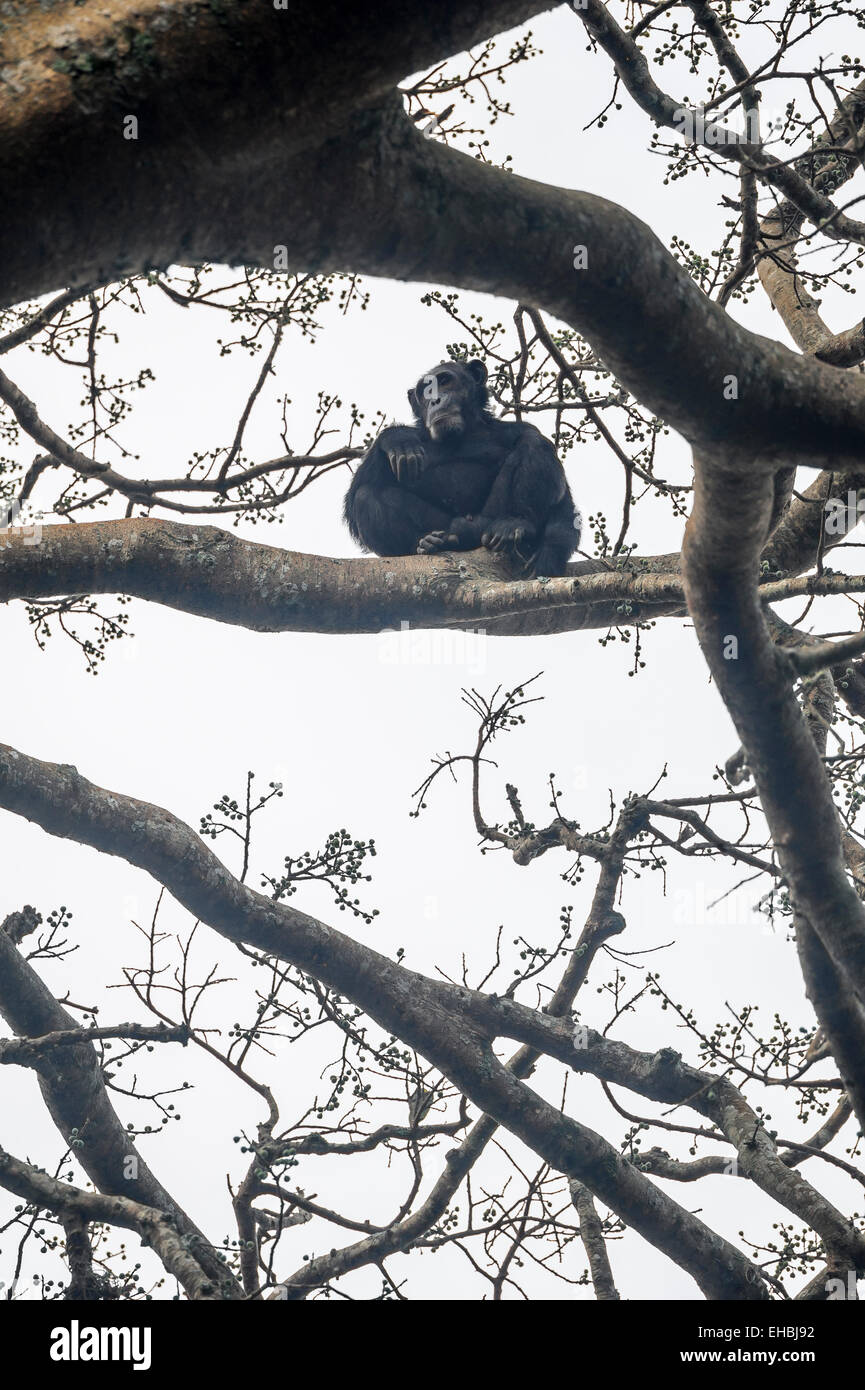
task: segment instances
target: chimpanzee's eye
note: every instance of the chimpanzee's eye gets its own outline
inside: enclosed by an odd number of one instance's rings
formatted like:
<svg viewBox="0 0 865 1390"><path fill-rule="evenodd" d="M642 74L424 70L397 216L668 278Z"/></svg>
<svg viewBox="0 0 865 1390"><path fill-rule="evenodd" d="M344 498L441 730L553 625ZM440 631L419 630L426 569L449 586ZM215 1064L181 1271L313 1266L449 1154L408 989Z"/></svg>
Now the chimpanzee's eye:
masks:
<svg viewBox="0 0 865 1390"><path fill-rule="evenodd" d="M438 377L438 383L442 386L449 386L453 384L453 376L449 373L440 373Z"/></svg>

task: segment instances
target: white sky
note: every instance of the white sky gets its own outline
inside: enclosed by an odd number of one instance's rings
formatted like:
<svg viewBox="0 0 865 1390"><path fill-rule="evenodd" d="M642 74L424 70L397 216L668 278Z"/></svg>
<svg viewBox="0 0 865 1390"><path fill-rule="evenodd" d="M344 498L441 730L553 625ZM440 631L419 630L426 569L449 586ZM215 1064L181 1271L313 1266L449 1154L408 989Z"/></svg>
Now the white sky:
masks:
<svg viewBox="0 0 865 1390"><path fill-rule="evenodd" d="M395 661L393 638L256 634L136 602L130 612L135 639L112 650L97 680L88 678L77 650L58 638L39 654L20 604L3 613L3 741L41 758L73 763L92 781L168 808L194 826L224 791L240 797L247 769L285 784L285 795L258 828L258 865L276 874L285 855L318 846L335 827L378 842L374 881L361 896L382 911L371 929L335 910L324 887L301 887L292 902L387 952L404 945L411 968L458 974L462 951L477 975L489 964L496 932L553 942L561 904L572 903L580 925L595 881L592 867L576 889L560 882L569 861L553 854L523 870L501 854L479 855L466 785L440 780L420 821L408 818L412 795L435 753L472 746L475 722L460 702L461 687L506 688L542 669L545 700L522 730L500 744L485 790L487 819L505 818L504 780L517 782L527 815L541 822L547 813L546 775L555 768L568 797L564 809L590 831L606 820L609 797L648 789L667 765L666 795L696 795L710 790L712 771L738 743L687 624L664 619L644 640L647 668L630 678L631 644L601 647L599 631L529 639L419 639ZM715 203L734 186L694 177L660 188L666 165L646 153L650 126L627 99L602 132L582 130L611 91L608 61L588 53L582 26L563 8L531 25L544 56L511 74L507 94L517 115L491 128L491 159L510 152L521 175L622 200L668 242L674 230L700 250L716 246L724 216ZM760 999L767 1029L775 1010L811 1027L792 944L750 912L748 894L710 914L705 906L732 884L729 873L676 860L665 899L659 874L629 880L622 904L629 931L615 943L628 952L674 943L648 960L676 999L694 1007L707 1030L728 1010ZM317 345L289 336L247 434L246 451L257 460L280 453L277 395L287 390L296 407L296 446L301 448L319 389L404 419L406 386L461 335L439 310L420 305L425 286L366 281L373 300L367 312L326 313ZM126 995L104 991L123 965L144 963L144 946L132 923L148 919L158 894L146 875L0 812L4 853L0 914L30 902L45 913L62 902L73 910L74 957L43 969L47 982L80 1003L102 1003L101 1021L144 1016ZM158 380L139 397L126 439L151 477L180 474L191 451L227 443L259 364L240 352L220 360L215 338L230 331L216 314L175 309L153 291L146 316L116 315L121 344L108 360L121 371L151 365ZM182 1106L184 1123L140 1147L159 1176L215 1240L232 1229L224 1175L242 1173L231 1136L261 1117L259 1102L209 1060L170 1047L141 1074L147 1087L191 1076L196 1088ZM409 1163L360 1158L349 1164L309 1159L295 1172L299 1186L356 1218L388 1219L409 1187ZM282 527L245 528L244 535L307 552L353 554L339 515L347 474L332 474L287 509ZM756 1238L785 1215L744 1183L714 1177L693 1188L667 1185L675 1197L733 1240L743 1226ZM9 1067L4 1070L4 1145L50 1168L62 1151L30 1073ZM696 1285L661 1254L630 1233L610 1248L616 1282L625 1298L695 1298ZM20 350L5 368L39 403L43 417L61 432L79 416L80 376ZM616 530L622 491L621 469L603 446L581 446L568 456L568 475L585 517L601 508ZM388 1266L416 1298L477 1298L485 1291L458 1254L395 1260ZM306 1105L320 1065L315 1046L282 1055L266 1070L290 1119ZM647 1051L668 1044L697 1059L692 1040L653 1001L619 1024L614 1034ZM570 1078L569 1108L616 1144L624 1128L591 1078ZM678 548L682 529L662 504L640 507L632 530L645 554ZM352 1236L316 1224L287 1233L281 1271ZM612 964L600 960L581 1001L584 1022L603 1028L610 1005L595 989L612 977ZM826 1166L809 1163L803 1171L846 1210L857 1207L852 1184ZM239 974L234 948L202 928L198 958ZM739 316L759 333L778 334L778 316L757 296ZM513 304L466 293L461 308L509 323ZM663 475L688 480L687 454L680 441L669 440ZM572 1287L529 1274L526 1286L545 1298L575 1297ZM826 295L827 315L834 328L848 326L856 311ZM345 1282L361 1298L378 1292L378 1276L363 1273ZM561 1071L550 1067L532 1082L559 1097ZM779 1104L779 1128L791 1138L808 1134ZM15 1241L0 1237L0 1278L7 1279ZM169 906L162 927L184 928L184 914ZM569 1275L586 1266L577 1244L569 1254ZM625 1107L646 1115L652 1107L623 1093ZM662 1130L645 1140L682 1153ZM213 1018L229 1027L235 1016L229 1002ZM119 1101L123 1118L155 1119ZM503 1171L495 1155L486 1174Z"/></svg>

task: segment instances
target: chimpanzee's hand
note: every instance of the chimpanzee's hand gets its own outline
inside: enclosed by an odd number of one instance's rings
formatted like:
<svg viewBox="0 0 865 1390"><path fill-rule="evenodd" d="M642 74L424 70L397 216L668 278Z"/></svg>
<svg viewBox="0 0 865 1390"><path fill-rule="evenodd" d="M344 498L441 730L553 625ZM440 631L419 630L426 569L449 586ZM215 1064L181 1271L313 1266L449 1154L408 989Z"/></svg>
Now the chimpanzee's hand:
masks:
<svg viewBox="0 0 865 1390"><path fill-rule="evenodd" d="M481 542L483 546L493 551L497 552L509 549L518 550L521 543L533 534L534 529L528 521L518 518L500 518L490 524L481 537Z"/></svg>
<svg viewBox="0 0 865 1390"><path fill-rule="evenodd" d="M412 482L417 478L426 466L424 446L417 430L410 427L392 427L381 440L381 445L386 455L390 467L398 482Z"/></svg>

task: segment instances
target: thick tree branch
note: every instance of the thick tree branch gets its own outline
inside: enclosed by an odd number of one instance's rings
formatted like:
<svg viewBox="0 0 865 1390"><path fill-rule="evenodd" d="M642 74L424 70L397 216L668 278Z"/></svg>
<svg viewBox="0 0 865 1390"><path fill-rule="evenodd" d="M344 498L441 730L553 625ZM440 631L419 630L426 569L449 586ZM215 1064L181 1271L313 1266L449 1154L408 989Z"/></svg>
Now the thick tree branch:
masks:
<svg viewBox="0 0 865 1390"><path fill-rule="evenodd" d="M234 264L248 259L241 238L220 223L227 202L245 203L244 172L254 161L275 171L287 154L321 138L336 122L351 122L351 112L391 90L407 74L451 56L550 7L549 0L485 0L468 7L455 0L437 0L434 23L426 11L391 0L364 9L340 0L281 10L258 0L115 0L81 5L78 0L59 0L47 7L12 7L4 12L0 54L4 75L0 104L0 299L8 304L69 284L108 283L129 272L178 260L183 246L203 234L213 247L205 259ZM285 189L280 215L269 230L268 266L284 224L303 219L302 201ZM134 139L124 127L129 115L138 121ZM257 217L250 202L244 215Z"/></svg>
<svg viewBox="0 0 865 1390"><path fill-rule="evenodd" d="M681 581L654 568L669 557L634 562L618 572L601 562L574 563L566 578L537 581L513 580L507 563L483 551L419 557L336 559L298 554L247 540L217 528L138 518L64 526L42 526L36 539L26 527L0 533L0 601L24 597L35 599L71 593L125 593L198 615L263 631L377 632L407 623L420 627L479 627L490 634L570 629L605 626L682 607Z"/></svg>
<svg viewBox="0 0 865 1390"><path fill-rule="evenodd" d="M0 1185L35 1206L90 1222L100 1222L136 1231L145 1243L152 1247L168 1272L174 1276L191 1300L211 1300L225 1298L224 1290L207 1275L189 1251L187 1241L178 1229L172 1217L164 1211L122 1196L88 1192L56 1179L0 1148Z"/></svg>
<svg viewBox="0 0 865 1390"><path fill-rule="evenodd" d="M8 529L0 534L0 601L53 598L74 594L121 593L215 620L260 631L379 632L407 625L426 628L480 629L488 635L527 635L623 626L686 612L678 555L635 556L617 562L583 561L570 564L565 578L539 581L513 580L507 561L482 551L426 557L335 559L292 552L244 539L222 529L144 518L122 520ZM768 574L780 569L791 575L812 566L822 532L826 550L845 539L842 525L825 535L828 475L821 475L804 496L814 501L794 501L763 554ZM801 593L854 591L856 582L837 575L766 582L766 602ZM832 479L831 497L846 500L850 488L865 487L864 474L840 473ZM844 505L843 520L847 529L857 523L858 512Z"/></svg>
<svg viewBox="0 0 865 1390"><path fill-rule="evenodd" d="M860 1122L865 1126L865 1084L860 1067L865 1045L865 911L847 877L841 850L840 826L822 761L795 697L789 658L772 644L752 579L771 510L771 481L754 475L745 465L734 472L726 460L702 456L697 461L694 509L686 531L682 570L690 609L701 647L742 740L797 915L799 948L809 996L827 1033Z"/></svg>
<svg viewBox="0 0 865 1390"><path fill-rule="evenodd" d="M126 268L217 260L272 265L275 245L285 246L288 265L314 271L348 270L478 289L541 307L580 330L629 391L693 442L721 440L748 450L754 466L772 470L794 448L802 463L823 452L830 434L840 456L860 457L865 446L865 383L746 331L710 301L644 224L618 205L587 194L566 192L508 174L422 138L394 98L375 110L358 110L337 136L291 155L268 126L267 142L255 157L230 166L231 197L224 196L229 162L201 160L174 170L178 217L166 216L164 190L140 189L129 169L118 205L134 225L115 226L110 216L99 222L98 236L88 215L85 235L59 226L31 270L32 283L19 279L11 296L20 297L68 280L71 264L90 282L116 277L121 246L129 256ZM0 249L0 267L34 243L9 218L2 230L13 239L7 253ZM733 409L724 395L725 379L734 375L739 395ZM574 248L587 248L587 268L574 270ZM169 147L185 126L161 132ZM100 185L99 206L110 205L109 191ZM76 191L76 206L88 208L86 192ZM88 125L88 159L97 136ZM136 164L155 175L161 164Z"/></svg>
<svg viewBox="0 0 865 1390"><path fill-rule="evenodd" d="M555 1169L582 1182L623 1219L690 1273L708 1298L765 1298L766 1290L759 1275L741 1253L657 1189L601 1137L530 1090L494 1056L489 1043L497 1034L544 1049L576 1066L585 1054L572 1043L571 1027L515 1003L424 978L302 912L263 896L238 881L188 827L165 810L93 786L73 768L43 763L0 745L0 805L37 822L47 831L123 857L165 885L181 905L222 934L285 960L357 1002L377 1022L432 1061L469 1100L536 1150Z"/></svg>
<svg viewBox="0 0 865 1390"><path fill-rule="evenodd" d="M571 1198L580 1220L580 1233L586 1252L596 1297L600 1301L617 1301L620 1297L615 1285L601 1222L598 1216L591 1193L580 1182L570 1181L569 1188Z"/></svg>
<svg viewBox="0 0 865 1390"><path fill-rule="evenodd" d="M724 1242L672 1203L661 1202L663 1222L656 1221L661 1193L642 1188L633 1169L599 1136L561 1113L528 1088L492 1055L489 1044L497 1036L507 1036L654 1099L688 1104L712 1119L736 1146L743 1169L759 1186L819 1231L831 1253L865 1261L865 1240L797 1173L791 1172L739 1091L723 1078L697 1072L668 1050L651 1057L585 1030L585 1046L574 1042L572 1026L511 1001L428 980L299 911L268 899L239 883L185 825L163 810L96 788L72 769L39 762L13 750L0 748L0 804L38 822L47 830L122 856L155 876L189 910L227 936L284 958L355 1000L372 1017L435 1063L468 1098L532 1147L556 1169L579 1180L662 1250L677 1246L677 1258L711 1298L743 1277ZM735 1297L759 1293L746 1275ZM712 1264L708 1272L698 1264L710 1247Z"/></svg>
<svg viewBox="0 0 865 1390"><path fill-rule="evenodd" d="M500 1128L490 1115L481 1115L457 1147L447 1152L445 1168L421 1206L398 1222L352 1246L307 1261L282 1284L283 1297L298 1300L350 1270L383 1258L398 1250L405 1250L443 1216L460 1186ZM624 929L624 919L612 909L618 887L628 837L622 824L609 839L609 851L602 864L588 917L557 989L544 1011L551 1018L566 1018L602 944ZM542 1053L522 1045L506 1064L516 1078L529 1078Z"/></svg>
<svg viewBox="0 0 865 1390"><path fill-rule="evenodd" d="M123 1194L123 1198L171 1214L176 1231L188 1241L198 1263L214 1284L221 1287L223 1299L240 1296L234 1278L199 1229L150 1170L110 1102L98 1056L89 1040L44 1049L37 1061L40 1088L47 1109L65 1145L75 1131L82 1142L74 1148L76 1161L104 1194ZM42 1039L51 1034L81 1033L72 1015L56 1000L32 966L23 958L15 943L15 915L0 927L0 1015L21 1040Z"/></svg>

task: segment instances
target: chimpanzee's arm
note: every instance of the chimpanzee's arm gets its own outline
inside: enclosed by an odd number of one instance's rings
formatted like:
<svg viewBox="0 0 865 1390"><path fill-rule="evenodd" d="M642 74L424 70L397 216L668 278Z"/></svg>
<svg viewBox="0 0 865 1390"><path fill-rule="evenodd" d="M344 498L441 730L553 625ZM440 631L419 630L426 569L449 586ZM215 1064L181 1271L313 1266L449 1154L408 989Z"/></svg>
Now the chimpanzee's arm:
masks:
<svg viewBox="0 0 865 1390"><path fill-rule="evenodd" d="M484 515L489 518L492 528L504 521L521 523L527 535L533 535L542 529L552 510L568 491L564 471L552 444L532 425L522 424L517 427L518 433L502 463L483 509Z"/></svg>
<svg viewBox="0 0 865 1390"><path fill-rule="evenodd" d="M444 526L449 518L444 511L414 494L405 485L418 476L425 466L424 435L419 428L394 425L381 432L354 474L345 499L344 516L353 538L367 549L384 556L414 554L421 537Z"/></svg>
<svg viewBox="0 0 865 1390"><path fill-rule="evenodd" d="M500 423L500 433L507 431L509 448L483 509L489 521L481 536L481 544L494 551L509 550L524 558L538 576L563 575L569 558L579 545L579 519L563 469L550 442L532 425Z"/></svg>
<svg viewBox="0 0 865 1390"><path fill-rule="evenodd" d="M399 482L411 482L422 472L425 465L425 437L422 431L414 426L395 425L386 427L379 434L354 475L354 482L360 485L384 486Z"/></svg>
<svg viewBox="0 0 865 1390"><path fill-rule="evenodd" d="M477 514L453 517L446 528L424 538L420 547L422 553L434 553L439 550L472 549L483 544L494 551L513 547L533 549L552 512L569 495L564 472L551 443L532 425L495 421L486 426L501 449L502 460L485 501Z"/></svg>

